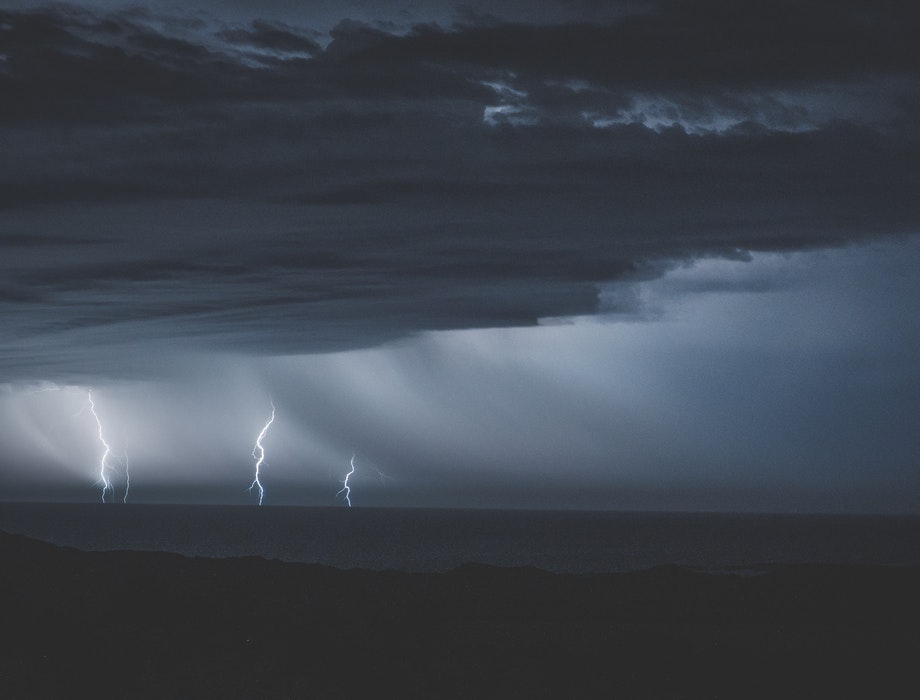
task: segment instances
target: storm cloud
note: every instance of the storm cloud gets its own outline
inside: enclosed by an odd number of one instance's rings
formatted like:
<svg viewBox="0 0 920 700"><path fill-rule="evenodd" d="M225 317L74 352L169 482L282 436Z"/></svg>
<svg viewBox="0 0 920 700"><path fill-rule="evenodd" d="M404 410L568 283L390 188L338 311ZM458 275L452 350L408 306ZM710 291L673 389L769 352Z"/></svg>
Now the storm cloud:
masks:
<svg viewBox="0 0 920 700"><path fill-rule="evenodd" d="M917 14L900 2L733 2L714 0L644 2L376 3L191 3L183 10L100 1L79 4L7 3L0 15L0 382L11 387L172 381L202 357L233 357L242 363L366 351L426 340L428 332L518 328L534 330L592 315L614 323L657 323L687 296L732 294L733 284L767 295L784 283L778 267L725 279L693 279L651 304L641 296L654 283L680 286L680 269L694 261L742 261L913 240L920 220L920 55ZM573 405L569 442L603 431ZM330 423L328 456L347 449ZM507 410L492 445L515 431ZM422 458L393 453L386 459L408 463ZM452 378L417 380L445 388ZM674 454L633 461L673 462ZM493 463L489 450L471 461Z"/></svg>
<svg viewBox="0 0 920 700"><path fill-rule="evenodd" d="M67 6L3 12L0 18L3 235L4 244L4 304L17 303L8 338L24 341L42 334L126 324L143 337L179 334L224 343L229 323L246 349L291 351L367 345L420 330L532 324L540 317L592 312L598 283L637 274L649 261L750 250L791 250L909 231L917 215L917 54L911 18L900 4L755 3L749 6L703 1L659 4L609 22L545 25L461 16L452 25L420 24L398 32L343 19L324 36L299 17L288 23L255 19L234 24L199 15L181 18L152 9L96 10Z"/></svg>

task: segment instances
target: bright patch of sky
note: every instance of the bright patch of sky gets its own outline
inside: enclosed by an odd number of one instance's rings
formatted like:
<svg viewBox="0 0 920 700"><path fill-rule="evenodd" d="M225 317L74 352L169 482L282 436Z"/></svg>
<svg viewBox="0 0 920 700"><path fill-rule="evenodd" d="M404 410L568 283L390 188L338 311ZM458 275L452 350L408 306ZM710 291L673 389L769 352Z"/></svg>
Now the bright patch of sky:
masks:
<svg viewBox="0 0 920 700"><path fill-rule="evenodd" d="M629 508L708 507L766 510L914 512L919 484L912 458L920 447L914 424L920 405L920 376L914 351L920 344L920 324L912 307L920 294L920 241L914 238L881 244L790 254L753 253L748 261L712 258L677 264L657 280L600 287L600 313L527 328L438 332L369 350L276 358L179 356L159 381L102 383L93 394L114 451L131 444L132 492L137 499L206 499L209 490L241 499L251 477L251 441L264 421L270 398L279 411L266 447L266 503L331 504L353 451L391 477L382 482L376 472L356 473L353 485L366 505L467 505ZM50 484L65 484L92 500L100 447L85 407L87 387L7 386L0 394L0 417L9 471L3 475L6 489L31 487L33 497ZM726 502L725 488L747 495ZM468 493L478 493L476 504L463 501Z"/></svg>

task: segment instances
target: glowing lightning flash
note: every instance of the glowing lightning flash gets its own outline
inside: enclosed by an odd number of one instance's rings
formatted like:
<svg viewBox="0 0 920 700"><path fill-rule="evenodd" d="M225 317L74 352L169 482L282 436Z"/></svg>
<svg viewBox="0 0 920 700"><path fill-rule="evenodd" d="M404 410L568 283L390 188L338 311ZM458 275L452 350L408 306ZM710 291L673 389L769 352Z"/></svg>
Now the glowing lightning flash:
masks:
<svg viewBox="0 0 920 700"><path fill-rule="evenodd" d="M125 474L125 480L126 480L124 496L123 503L127 503L128 496L130 488L130 468L128 452L126 443L125 448L125 456L124 460Z"/></svg>
<svg viewBox="0 0 920 700"><path fill-rule="evenodd" d="M256 486L259 491L259 505L262 505L264 490L260 480L260 468L264 463L265 455L265 451L262 445L262 441L265 437L270 426L275 418L275 408L273 402L270 401L272 410L270 418L259 434L252 452L252 456L256 460L255 469L255 476L249 488L250 493Z"/></svg>
<svg viewBox="0 0 920 700"><path fill-rule="evenodd" d="M98 437L105 449L104 453L100 461L100 478L98 483L102 483L102 488L101 499L104 504L107 492L111 492L114 497L114 489L107 473L111 468L108 463L108 458L111 453L111 449L103 435L103 429L101 421L95 409L95 404L92 398L91 391L88 391L88 403L92 414L96 422L98 430Z"/></svg>
<svg viewBox="0 0 920 700"><path fill-rule="evenodd" d="M350 493L349 478L355 473L355 463L354 465L355 455L353 454L350 461L350 470L346 475L343 483L344 485L342 489L336 494L336 497L344 493L344 499L348 507L352 506L350 498Z"/></svg>

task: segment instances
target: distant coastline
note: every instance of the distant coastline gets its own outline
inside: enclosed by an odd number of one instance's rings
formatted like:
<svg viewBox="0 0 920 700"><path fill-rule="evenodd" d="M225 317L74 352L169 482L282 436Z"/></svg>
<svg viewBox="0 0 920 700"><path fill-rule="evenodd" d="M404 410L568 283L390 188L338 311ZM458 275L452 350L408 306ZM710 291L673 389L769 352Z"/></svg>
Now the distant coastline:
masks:
<svg viewBox="0 0 920 700"><path fill-rule="evenodd" d="M116 697L145 698L260 698L384 696L406 698L526 697L531 698L908 697L917 686L920 567L779 565L758 576L704 574L677 567L657 567L646 572L602 575L559 575L528 569L466 565L446 574L350 571L252 558L209 559L150 552L82 552L0 532L0 598L8 649L0 658L0 694L6 698Z"/></svg>
<svg viewBox="0 0 920 700"><path fill-rule="evenodd" d="M554 511L464 511L460 510L149 505L0 503L0 530L89 551L160 551L214 558L248 556L335 567L418 572L445 572L469 563L503 567L531 567L557 573L611 573L643 570L662 565L677 565L710 572L781 564L920 565L920 516L765 515Z"/></svg>

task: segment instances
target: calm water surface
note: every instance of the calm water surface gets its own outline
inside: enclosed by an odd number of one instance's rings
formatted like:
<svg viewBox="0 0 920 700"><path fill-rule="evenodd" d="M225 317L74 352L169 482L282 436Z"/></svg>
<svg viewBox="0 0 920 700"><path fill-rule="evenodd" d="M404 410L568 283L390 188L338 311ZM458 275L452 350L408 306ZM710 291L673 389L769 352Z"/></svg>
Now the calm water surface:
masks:
<svg viewBox="0 0 920 700"><path fill-rule="evenodd" d="M0 530L87 550L158 550L205 557L255 556L288 561L325 564L342 568L391 569L409 571L446 571L469 562L501 566L532 566L550 571L576 573L634 571L668 563L709 570L780 563L843 563L897 565L920 565L920 517L763 515L395 509L87 504L0 504Z"/></svg>

